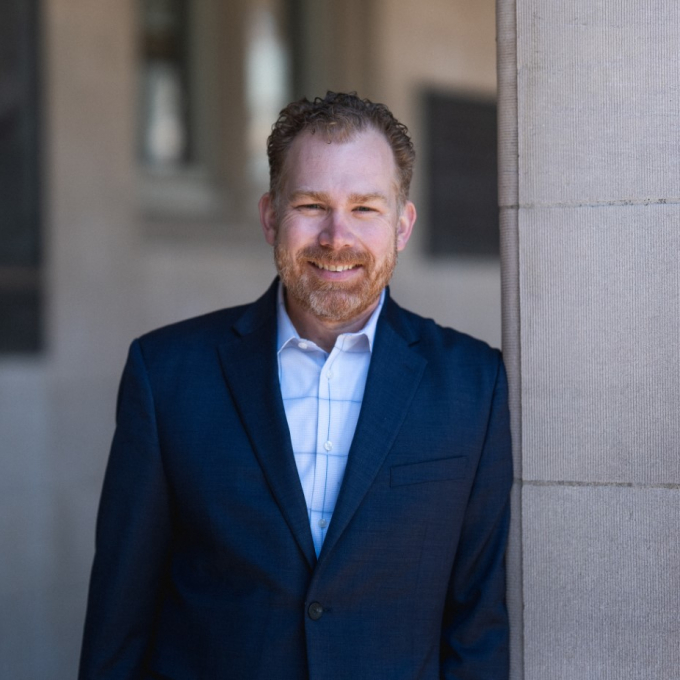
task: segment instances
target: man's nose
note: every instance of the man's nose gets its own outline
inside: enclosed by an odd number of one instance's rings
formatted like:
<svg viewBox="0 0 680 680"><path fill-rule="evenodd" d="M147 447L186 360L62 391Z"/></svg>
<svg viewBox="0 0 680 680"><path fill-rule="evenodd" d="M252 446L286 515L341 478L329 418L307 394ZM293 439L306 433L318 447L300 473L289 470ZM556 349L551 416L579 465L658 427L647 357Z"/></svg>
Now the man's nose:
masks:
<svg viewBox="0 0 680 680"><path fill-rule="evenodd" d="M348 216L339 211L331 211L324 222L323 228L319 234L319 245L326 247L336 249L353 246L355 241Z"/></svg>

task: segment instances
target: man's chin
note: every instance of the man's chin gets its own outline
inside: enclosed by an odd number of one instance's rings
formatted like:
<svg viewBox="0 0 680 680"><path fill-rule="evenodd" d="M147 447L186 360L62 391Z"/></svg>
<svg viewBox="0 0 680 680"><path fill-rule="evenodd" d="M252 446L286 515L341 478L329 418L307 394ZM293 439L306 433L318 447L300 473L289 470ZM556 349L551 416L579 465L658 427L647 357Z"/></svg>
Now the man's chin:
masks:
<svg viewBox="0 0 680 680"><path fill-rule="evenodd" d="M309 311L317 317L326 321L339 322L346 322L355 319L368 309L374 303L377 298L369 300L363 297L352 294L340 292L315 292L310 295L307 301Z"/></svg>
<svg viewBox="0 0 680 680"><path fill-rule="evenodd" d="M289 269L279 266L279 273L289 296L293 298L299 306L320 320L333 323L346 323L355 320L376 305L382 291L387 284L393 269L393 264L369 278L369 272L365 269L360 280L348 281L325 281L304 272L297 276ZM277 261L277 265L283 264Z"/></svg>

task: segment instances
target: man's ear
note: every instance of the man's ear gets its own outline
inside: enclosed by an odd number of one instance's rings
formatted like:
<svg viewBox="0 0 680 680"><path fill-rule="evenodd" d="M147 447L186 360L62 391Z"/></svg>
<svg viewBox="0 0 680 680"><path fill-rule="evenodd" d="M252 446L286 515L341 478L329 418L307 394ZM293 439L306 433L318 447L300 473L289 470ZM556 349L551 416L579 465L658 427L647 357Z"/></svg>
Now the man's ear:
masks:
<svg viewBox="0 0 680 680"><path fill-rule="evenodd" d="M415 205L411 201L407 201L404 206L399 217L397 225L397 250L400 251L404 249L411 235L417 216Z"/></svg>
<svg viewBox="0 0 680 680"><path fill-rule="evenodd" d="M265 239L269 245L274 245L276 236L276 216L274 206L274 202L270 193L268 192L261 197L258 204L261 225Z"/></svg>

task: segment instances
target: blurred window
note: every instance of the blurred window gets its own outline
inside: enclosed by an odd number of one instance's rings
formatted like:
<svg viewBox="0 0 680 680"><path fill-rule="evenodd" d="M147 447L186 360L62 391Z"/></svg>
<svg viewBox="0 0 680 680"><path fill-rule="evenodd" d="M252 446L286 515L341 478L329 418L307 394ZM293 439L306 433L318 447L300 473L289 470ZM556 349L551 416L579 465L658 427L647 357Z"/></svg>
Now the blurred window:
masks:
<svg viewBox="0 0 680 680"><path fill-rule="evenodd" d="M195 226L202 221L219 226L228 221L232 226L249 221L249 211L268 185L266 142L272 124L290 96L289 48L286 36L287 0L138 0L140 40L139 41L138 154L140 169L140 199L143 213L155 223L181 223L197 235Z"/></svg>
<svg viewBox="0 0 680 680"><path fill-rule="evenodd" d="M429 228L427 248L430 255L499 256L499 225L497 179L497 150L496 103L448 93L430 92L425 95L426 148L428 218Z"/></svg>
<svg viewBox="0 0 680 680"><path fill-rule="evenodd" d="M189 17L187 0L141 0L141 30L140 154L144 163L155 168L179 166L187 164L191 157L188 43L188 29Z"/></svg>
<svg viewBox="0 0 680 680"><path fill-rule="evenodd" d="M248 37L246 47L246 93L248 122L247 145L248 167L252 181L265 186L268 182L268 162L266 154L266 141L271 131L272 124L278 117L279 111L288 103L290 86L290 72L288 51L283 37L281 23L277 16L277 2L270 0L254 0L250 5L248 20Z"/></svg>
<svg viewBox="0 0 680 680"><path fill-rule="evenodd" d="M37 0L4 0L0 5L0 353L37 352L41 345L40 228L40 198L38 144L38 35Z"/></svg>

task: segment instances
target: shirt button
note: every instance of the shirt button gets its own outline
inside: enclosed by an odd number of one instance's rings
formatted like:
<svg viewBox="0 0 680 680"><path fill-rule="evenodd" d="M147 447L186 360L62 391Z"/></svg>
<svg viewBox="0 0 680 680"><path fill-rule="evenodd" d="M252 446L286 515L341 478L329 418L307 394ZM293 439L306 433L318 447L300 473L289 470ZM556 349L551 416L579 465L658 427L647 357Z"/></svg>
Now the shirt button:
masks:
<svg viewBox="0 0 680 680"><path fill-rule="evenodd" d="M324 518L323 518L318 521L318 526L323 529L325 529L328 525L328 520Z"/></svg>
<svg viewBox="0 0 680 680"><path fill-rule="evenodd" d="M328 370L326 376L327 374L327 379L330 380L334 377L333 371L332 370Z"/></svg>
<svg viewBox="0 0 680 680"><path fill-rule="evenodd" d="M308 347L308 343L304 341L300 341L298 344L298 347L303 350L306 350Z"/></svg>
<svg viewBox="0 0 680 680"><path fill-rule="evenodd" d="M321 604L317 602L310 603L308 610L308 614L311 619L315 621L319 620L323 614L323 608Z"/></svg>
<svg viewBox="0 0 680 680"><path fill-rule="evenodd" d="M333 447L333 445L331 441L327 441L324 443L324 447L326 451L331 451Z"/></svg>

